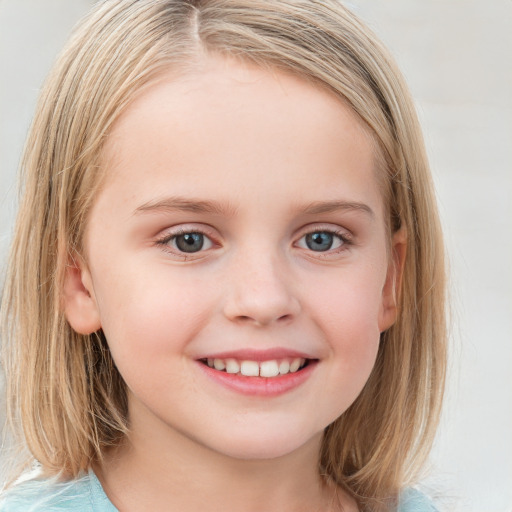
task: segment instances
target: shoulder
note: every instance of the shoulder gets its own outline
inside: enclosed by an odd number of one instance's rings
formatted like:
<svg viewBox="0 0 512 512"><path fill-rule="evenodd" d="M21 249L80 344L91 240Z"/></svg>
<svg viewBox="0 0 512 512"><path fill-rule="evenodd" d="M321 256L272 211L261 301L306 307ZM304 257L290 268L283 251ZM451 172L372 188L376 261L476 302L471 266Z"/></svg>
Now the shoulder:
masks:
<svg viewBox="0 0 512 512"><path fill-rule="evenodd" d="M402 491L399 501L398 512L438 512L436 508L428 497L417 489L411 488L407 488Z"/></svg>
<svg viewBox="0 0 512 512"><path fill-rule="evenodd" d="M15 485L0 496L0 512L62 512L66 511L81 512L117 512L116 508L112 505L104 493L95 475L91 472L75 480L67 482L59 482L54 479L34 479Z"/></svg>

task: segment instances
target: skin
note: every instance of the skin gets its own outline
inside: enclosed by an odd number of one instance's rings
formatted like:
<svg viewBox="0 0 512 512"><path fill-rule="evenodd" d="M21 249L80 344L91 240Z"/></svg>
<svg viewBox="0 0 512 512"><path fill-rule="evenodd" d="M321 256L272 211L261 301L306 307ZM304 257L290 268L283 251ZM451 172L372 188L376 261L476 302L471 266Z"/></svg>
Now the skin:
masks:
<svg viewBox="0 0 512 512"><path fill-rule="evenodd" d="M96 470L110 499L123 512L140 510L223 511L268 511L357 510L356 504L346 493L322 482L317 473L318 455L324 428L345 411L360 393L374 365L381 333L396 320L394 295L405 253L405 237L398 232L390 242L386 227L382 195L376 179L372 143L358 118L336 97L298 78L210 55L187 76L164 75L129 106L114 128L102 157L108 176L93 206L86 231L84 263L69 267L65 291L65 314L74 329L85 334L103 328L117 366L127 384L131 432L123 445L110 453ZM204 375L196 359L212 353L249 348L257 350L276 348L302 351L318 361L307 381L287 393L269 398L249 396L230 390ZM204 232L204 250L183 255L170 237L180 232ZM305 234L333 231L333 248L320 252L307 247ZM206 201L215 203L215 209L198 207Z"/></svg>

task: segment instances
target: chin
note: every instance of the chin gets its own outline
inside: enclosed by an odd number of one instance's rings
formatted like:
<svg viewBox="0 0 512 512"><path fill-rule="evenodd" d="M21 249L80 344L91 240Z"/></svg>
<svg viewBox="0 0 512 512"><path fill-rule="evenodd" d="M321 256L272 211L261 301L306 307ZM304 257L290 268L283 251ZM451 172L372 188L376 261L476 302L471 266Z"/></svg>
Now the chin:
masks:
<svg viewBox="0 0 512 512"><path fill-rule="evenodd" d="M244 432L244 435L237 436L233 433L224 439L217 438L215 444L209 446L219 453L232 458L242 460L265 460L274 459L287 456L295 452L305 450L307 446L314 445L318 454L323 433L322 432L311 435L290 431L290 429L283 429L279 432L262 432L260 428L260 432Z"/></svg>

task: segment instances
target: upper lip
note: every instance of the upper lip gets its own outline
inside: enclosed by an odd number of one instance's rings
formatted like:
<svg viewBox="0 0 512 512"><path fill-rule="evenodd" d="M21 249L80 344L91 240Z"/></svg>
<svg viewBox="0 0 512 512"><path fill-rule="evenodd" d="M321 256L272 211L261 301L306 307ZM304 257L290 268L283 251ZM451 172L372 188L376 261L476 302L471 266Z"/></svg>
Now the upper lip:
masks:
<svg viewBox="0 0 512 512"><path fill-rule="evenodd" d="M226 359L247 360L260 362L265 361L281 359L293 359L297 358L310 359L317 359L310 354L290 349L276 347L278 348L262 349L241 349L229 351L215 352L207 353L197 359L205 359L209 358L216 359Z"/></svg>

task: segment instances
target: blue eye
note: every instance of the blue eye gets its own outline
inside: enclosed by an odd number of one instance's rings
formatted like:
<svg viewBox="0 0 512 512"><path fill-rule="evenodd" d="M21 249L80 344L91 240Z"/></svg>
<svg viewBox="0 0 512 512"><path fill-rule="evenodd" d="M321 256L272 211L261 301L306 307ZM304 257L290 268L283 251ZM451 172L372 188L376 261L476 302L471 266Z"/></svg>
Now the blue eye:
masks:
<svg viewBox="0 0 512 512"><path fill-rule="evenodd" d="M337 249L347 243L345 239L342 236L330 231L315 231L317 232L308 233L299 240L298 246L304 248L317 252L325 252L333 249Z"/></svg>
<svg viewBox="0 0 512 512"><path fill-rule="evenodd" d="M200 233L186 233L181 235L174 237L174 241L176 246L180 251L190 253L197 252L201 250L204 245L204 236Z"/></svg>
<svg viewBox="0 0 512 512"><path fill-rule="evenodd" d="M325 251L330 250L333 244L334 238L332 233L321 232L306 234L305 240L307 247L312 250L317 251Z"/></svg>
<svg viewBox="0 0 512 512"><path fill-rule="evenodd" d="M181 233L166 237L166 238L159 243L166 245L178 252L185 253L194 253L211 248L213 245L209 237L199 232L181 232Z"/></svg>

